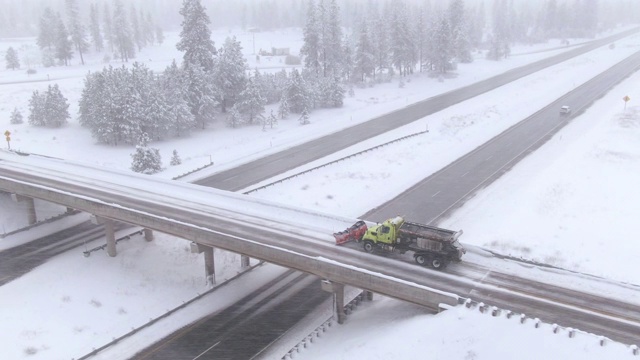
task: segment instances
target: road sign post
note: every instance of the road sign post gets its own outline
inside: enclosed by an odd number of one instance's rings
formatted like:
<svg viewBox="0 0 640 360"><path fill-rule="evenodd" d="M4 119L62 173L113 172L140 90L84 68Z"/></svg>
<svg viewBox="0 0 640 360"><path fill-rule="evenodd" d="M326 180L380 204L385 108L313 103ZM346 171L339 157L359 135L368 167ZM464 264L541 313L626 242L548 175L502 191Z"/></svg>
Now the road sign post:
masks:
<svg viewBox="0 0 640 360"><path fill-rule="evenodd" d="M11 138L10 139L11 132L7 130L4 132L4 136L5 135L9 151L10 150L11 150L10 146L10 142Z"/></svg>
<svg viewBox="0 0 640 360"><path fill-rule="evenodd" d="M626 111L626 108L627 102L631 100L632 99L628 96L624 96L623 99L624 103L625 103L623 112L624 111Z"/></svg>

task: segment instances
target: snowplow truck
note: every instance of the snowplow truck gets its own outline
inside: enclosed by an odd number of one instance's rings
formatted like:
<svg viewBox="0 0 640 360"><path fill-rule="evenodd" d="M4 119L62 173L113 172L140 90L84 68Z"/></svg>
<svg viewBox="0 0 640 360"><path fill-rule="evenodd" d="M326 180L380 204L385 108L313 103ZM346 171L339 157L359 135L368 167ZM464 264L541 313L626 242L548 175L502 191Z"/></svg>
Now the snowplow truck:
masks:
<svg viewBox="0 0 640 360"><path fill-rule="evenodd" d="M444 269L451 261L460 262L463 254L467 252L458 241L459 236L462 235L462 231L454 231L426 225L405 221L403 217L397 216L369 228L364 221L359 221L346 230L333 234L338 245L353 241L362 242L364 250L369 253L384 252L391 252L403 254L407 252L412 252L416 263L423 266L429 266L439 270Z"/></svg>

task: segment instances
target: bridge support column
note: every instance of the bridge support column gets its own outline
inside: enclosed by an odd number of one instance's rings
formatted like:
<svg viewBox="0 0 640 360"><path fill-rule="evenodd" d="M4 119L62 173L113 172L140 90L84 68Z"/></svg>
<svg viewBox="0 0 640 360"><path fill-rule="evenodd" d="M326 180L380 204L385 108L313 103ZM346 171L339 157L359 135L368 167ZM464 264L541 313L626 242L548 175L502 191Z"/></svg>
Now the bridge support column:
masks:
<svg viewBox="0 0 640 360"><path fill-rule="evenodd" d="M115 229L114 230L115 221L105 218L93 215L89 218L91 222L96 225L104 225L105 231L106 242L106 246L107 252L110 257L115 257L117 254L116 248Z"/></svg>
<svg viewBox="0 0 640 360"><path fill-rule="evenodd" d="M205 270L207 281L207 283L211 285L215 285L216 283L215 275L214 248L209 246L202 246L203 248L205 263Z"/></svg>
<svg viewBox="0 0 640 360"><path fill-rule="evenodd" d="M144 232L144 236L145 240L149 242L153 240L154 239L153 232L151 229L146 229L145 227Z"/></svg>
<svg viewBox="0 0 640 360"><path fill-rule="evenodd" d="M373 292L367 290L363 290L364 300L368 301L372 301L373 299Z"/></svg>
<svg viewBox="0 0 640 360"><path fill-rule="evenodd" d="M210 246L192 242L190 245L191 253L204 253L205 265L205 273L208 284L213 285L216 283L215 276L214 248Z"/></svg>
<svg viewBox="0 0 640 360"><path fill-rule="evenodd" d="M241 255L241 268L244 269L248 268L250 265L250 257L249 257L245 255Z"/></svg>
<svg viewBox="0 0 640 360"><path fill-rule="evenodd" d="M114 225L114 221L109 219L105 219L104 221L106 241L107 245L107 252L110 257L114 257L117 255L116 244Z"/></svg>
<svg viewBox="0 0 640 360"><path fill-rule="evenodd" d="M329 280L322 280L321 285L322 285L322 289L328 292L332 292L334 295L334 316L339 324L343 324L346 318L346 314L344 310L344 284L333 282Z"/></svg>
<svg viewBox="0 0 640 360"><path fill-rule="evenodd" d="M19 202L25 203L28 219L28 224L31 225L35 224L37 222L37 218L34 200L33 198L28 197L16 194L11 194L12 198L15 202Z"/></svg>

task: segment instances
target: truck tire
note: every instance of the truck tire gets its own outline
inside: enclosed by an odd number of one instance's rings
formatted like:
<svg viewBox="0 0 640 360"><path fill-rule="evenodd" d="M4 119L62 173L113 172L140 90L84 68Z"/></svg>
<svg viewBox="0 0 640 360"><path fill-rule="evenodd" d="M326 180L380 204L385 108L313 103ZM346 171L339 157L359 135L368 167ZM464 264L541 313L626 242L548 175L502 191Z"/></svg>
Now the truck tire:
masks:
<svg viewBox="0 0 640 360"><path fill-rule="evenodd" d="M375 246L374 242L370 241L371 240L366 240L364 243L363 247L365 252L370 253L374 253L375 251L376 246Z"/></svg>
<svg viewBox="0 0 640 360"><path fill-rule="evenodd" d="M416 254L415 256L414 254L414 259L417 264L421 266L426 266L429 264L429 260L426 255L422 254Z"/></svg>
<svg viewBox="0 0 640 360"><path fill-rule="evenodd" d="M431 258L430 264L433 268L437 270L441 270L445 269L448 263L447 260L444 259L440 257L436 257L432 259Z"/></svg>

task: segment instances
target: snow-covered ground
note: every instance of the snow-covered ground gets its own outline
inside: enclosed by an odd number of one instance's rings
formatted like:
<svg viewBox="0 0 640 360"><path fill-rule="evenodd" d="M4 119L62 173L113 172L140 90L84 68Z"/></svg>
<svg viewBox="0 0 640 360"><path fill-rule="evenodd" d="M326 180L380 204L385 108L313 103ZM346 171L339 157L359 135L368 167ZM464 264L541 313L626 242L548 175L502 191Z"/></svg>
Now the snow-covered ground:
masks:
<svg viewBox="0 0 640 360"><path fill-rule="evenodd" d="M613 90L493 185L485 189L441 225L464 230L463 242L607 278L640 284L640 275L634 271L632 255L639 252L640 245L632 238L640 229L633 215L638 214L639 193L634 189L640 177L640 108L633 105L640 96L638 73ZM138 236L118 244L118 257L109 259L102 251L85 259L80 249L59 256L17 280L0 287L0 343L7 359L77 358L207 290L203 274L203 259L190 253L187 242L157 233L156 241L146 242ZM349 153L428 128L430 132L251 194L293 205L354 217L392 197L640 48L640 37L635 36L617 43L615 49L602 48L480 96L305 167L311 167ZM343 358L406 359L415 358L490 359L523 358L604 359L633 357L629 347L613 343L600 347L598 337L579 333L570 339L565 329L554 334L550 325L533 326L533 320L521 325L518 318L494 317L461 307L436 315L427 315L418 307L378 296L373 303L364 303L339 329L334 327L299 356L305 359ZM294 118L280 122L278 129L263 131L259 128L227 129L220 125L187 138L156 143L167 163L172 149L177 149L184 161L180 167L170 167L158 176L170 178L213 160L216 164L196 176L202 176L334 131L406 105L553 54L559 50L514 57L499 63L478 59L470 65L461 65L455 78L442 82L417 74L400 89L396 81L356 91L342 109L313 111L310 126L300 126ZM53 78L70 101L75 113L85 71L102 69L103 64L96 60L93 66L41 69L29 79L24 72L0 71L0 117L12 136L12 148L127 170L133 148L95 145L89 134L73 120L63 129L51 130L8 124L9 115L15 105L26 115L27 102L32 90L45 88L50 82L18 83L27 80ZM183 316L140 334L138 343L126 343L104 358L118 358L152 338L196 318L207 309L219 308L282 269L268 265L217 291ZM171 44L177 37L169 35L164 47L145 50L139 57L155 70L162 70L172 59L181 57ZM86 215L77 215L69 219L0 239L0 249L28 241L56 228L86 219ZM23 226L26 217L18 217L20 205L0 195L0 216L3 233ZM276 39L296 52L300 45L300 34L292 30L255 37L262 48L270 48ZM235 275L239 268L237 255L219 252L216 260L218 283ZM238 34L252 67L257 65L248 34ZM39 205L39 216L50 217L65 209ZM622 97L627 95L632 99L624 113ZM220 45L227 33L216 33L216 44ZM385 171L378 171L380 162L386 163ZM513 53L532 51L525 47Z"/></svg>

